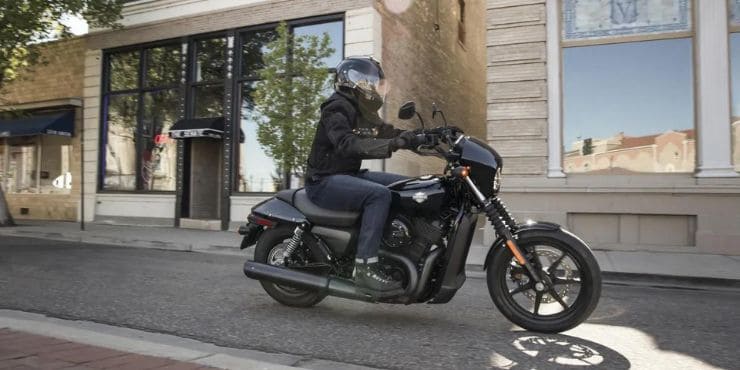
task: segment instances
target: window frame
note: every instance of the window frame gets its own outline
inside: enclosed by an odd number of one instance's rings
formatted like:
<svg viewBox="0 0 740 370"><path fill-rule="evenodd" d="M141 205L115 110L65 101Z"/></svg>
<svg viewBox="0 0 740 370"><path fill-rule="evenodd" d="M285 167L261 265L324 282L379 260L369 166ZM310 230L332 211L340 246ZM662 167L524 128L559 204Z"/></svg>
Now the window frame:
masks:
<svg viewBox="0 0 740 370"><path fill-rule="evenodd" d="M98 139L98 162L97 191L101 193L148 194L174 194L176 190L167 191L157 190L143 190L142 171L142 162L141 155L144 143L140 138L143 133L143 107L145 94L175 89L179 90L182 85L181 80L175 85L169 85L146 87L145 82L147 49L165 46L172 46L177 45L182 54L182 43L180 39L166 39L152 42L103 50L102 67L102 77L100 101L100 127ZM107 118L109 97L121 95L137 95L136 127L135 134L136 176L134 190L111 189L104 189L105 177L106 151L101 149L107 140L107 129L108 125ZM138 51L139 57L137 89L110 90L110 59L112 54Z"/></svg>
<svg viewBox="0 0 740 370"><path fill-rule="evenodd" d="M548 152L545 172L546 178L583 178L624 176L625 175L565 172L565 153L563 139L565 125L564 112L564 82L565 75L564 58L564 49L574 47L583 47L678 39L690 39L691 47L693 123L692 127L695 133L694 172L642 172L629 175L644 178L654 177L677 176L693 179L699 170L699 105L698 87L697 14L698 0L689 0L691 26L689 31L666 32L655 34L615 36L598 39L570 40L565 40L563 36L564 22L564 10L565 0L555 0L546 4L547 19L555 18L558 22L548 22L546 30L546 61L556 60L556 63L546 63L547 88L548 132L547 148ZM554 155L557 159L553 160Z"/></svg>

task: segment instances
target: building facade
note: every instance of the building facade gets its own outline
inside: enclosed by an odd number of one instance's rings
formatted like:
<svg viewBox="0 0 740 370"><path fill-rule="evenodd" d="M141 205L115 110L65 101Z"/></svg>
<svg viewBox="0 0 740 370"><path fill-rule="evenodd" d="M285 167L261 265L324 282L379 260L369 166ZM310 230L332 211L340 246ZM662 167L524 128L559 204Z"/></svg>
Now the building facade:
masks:
<svg viewBox="0 0 740 370"><path fill-rule="evenodd" d="M598 249L740 254L740 147L737 119L740 102L740 32L740 1L550 0L492 0L487 2L487 139L504 157L504 196L518 217L552 221L565 225Z"/></svg>
<svg viewBox="0 0 740 370"><path fill-rule="evenodd" d="M88 221L224 229L243 223L253 206L281 188L301 186L300 178L279 176L275 162L258 137L259 124L264 121L253 105L254 88L260 83L257 71L263 64L262 56L268 43L275 38L275 27L284 21L294 36L328 35L333 52L325 61L330 69L346 56L371 56L382 62L392 86L382 116L409 129L419 124L394 120L401 102L414 99L428 118L434 102L457 124L482 136L485 117L485 58L484 51L485 21L482 1L386 2L363 0L225 1L217 0L205 1L139 0L125 4L121 29L94 30L87 36L83 80L85 148L84 165L85 216ZM441 172L442 163L400 155L388 161L368 161L370 168L414 175L424 172Z"/></svg>
<svg viewBox="0 0 740 370"><path fill-rule="evenodd" d="M74 221L80 218L81 162L81 137L84 58L86 45L84 37L75 39L51 42L41 46L41 55L44 63L19 71L19 76L14 82L4 87L0 99L0 178L11 213L15 219L37 219Z"/></svg>

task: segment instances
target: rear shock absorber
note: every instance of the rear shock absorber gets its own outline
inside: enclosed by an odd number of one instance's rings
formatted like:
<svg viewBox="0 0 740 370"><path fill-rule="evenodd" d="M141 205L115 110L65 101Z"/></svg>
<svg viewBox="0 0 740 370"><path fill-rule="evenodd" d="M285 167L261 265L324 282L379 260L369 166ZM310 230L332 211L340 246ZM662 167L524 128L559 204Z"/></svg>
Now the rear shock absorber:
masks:
<svg viewBox="0 0 740 370"><path fill-rule="evenodd" d="M295 228L292 238L288 242L284 251L283 256L284 260L291 256L296 249L300 246L302 242L302 238L304 231L304 225L300 225Z"/></svg>

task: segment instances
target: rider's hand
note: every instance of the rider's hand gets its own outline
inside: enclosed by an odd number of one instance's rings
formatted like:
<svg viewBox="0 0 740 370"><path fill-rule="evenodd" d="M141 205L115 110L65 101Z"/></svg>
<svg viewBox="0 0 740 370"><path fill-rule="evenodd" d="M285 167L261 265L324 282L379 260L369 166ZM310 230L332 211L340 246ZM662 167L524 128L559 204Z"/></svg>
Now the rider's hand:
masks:
<svg viewBox="0 0 740 370"><path fill-rule="evenodd" d="M427 139L425 135L421 134L417 134L412 131L404 131L393 141L394 150L401 149L407 149L411 150L415 149L419 146L427 143Z"/></svg>

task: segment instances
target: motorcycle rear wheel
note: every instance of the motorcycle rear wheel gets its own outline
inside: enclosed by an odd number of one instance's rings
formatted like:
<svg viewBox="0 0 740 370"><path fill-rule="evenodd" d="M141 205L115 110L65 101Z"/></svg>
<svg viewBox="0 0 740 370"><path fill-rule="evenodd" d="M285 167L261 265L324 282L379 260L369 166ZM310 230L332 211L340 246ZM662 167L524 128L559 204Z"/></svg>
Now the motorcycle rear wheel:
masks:
<svg viewBox="0 0 740 370"><path fill-rule="evenodd" d="M493 301L502 314L514 323L527 330L545 333L558 333L572 328L585 321L597 306L601 290L601 275L599 266L588 247L571 234L560 230L554 231L534 230L522 233L517 240L517 244L525 253L530 262L550 282L554 282L552 289L538 292L535 288L535 282L526 270L518 264L510 250L502 245L495 246L488 262L487 279L489 291ZM575 299L567 294L578 290Z"/></svg>
<svg viewBox="0 0 740 370"><path fill-rule="evenodd" d="M266 281L259 281L263 288L270 296L278 302L286 306L306 308L314 306L324 299L327 295L316 291L284 286L279 284ZM281 249L293 235L293 228L287 227L279 227L264 231L257 242L254 257L254 261L262 263L276 265L275 260L275 256L281 255L282 251Z"/></svg>

